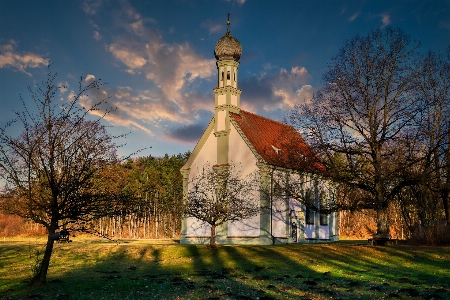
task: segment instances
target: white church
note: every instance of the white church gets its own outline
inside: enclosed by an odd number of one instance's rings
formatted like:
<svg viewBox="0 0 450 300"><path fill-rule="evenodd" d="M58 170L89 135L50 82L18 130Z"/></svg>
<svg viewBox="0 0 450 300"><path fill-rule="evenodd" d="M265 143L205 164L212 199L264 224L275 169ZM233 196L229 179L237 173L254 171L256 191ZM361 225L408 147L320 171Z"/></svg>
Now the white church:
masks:
<svg viewBox="0 0 450 300"><path fill-rule="evenodd" d="M205 165L217 167L226 167L232 164L242 166L241 175L259 172L259 188L254 191L260 210L258 215L244 220L226 223L216 228L216 244L258 244L263 245L293 243L310 243L324 241L338 241L338 233L336 213L332 212L325 214L314 211L311 207L325 207L333 196L331 184L319 175L326 171L315 154L293 127L240 109L240 95L242 91L238 87L238 76L239 60L242 53L242 47L239 41L230 34L229 21L226 34L216 43L215 50L218 71L217 86L214 90L215 97L214 116L181 171L183 175L183 188L186 196L193 187L192 180ZM208 244L210 240L211 226L192 217L183 218L180 244ZM283 189L289 182L309 203L315 204L306 206L297 198L291 198Z"/></svg>

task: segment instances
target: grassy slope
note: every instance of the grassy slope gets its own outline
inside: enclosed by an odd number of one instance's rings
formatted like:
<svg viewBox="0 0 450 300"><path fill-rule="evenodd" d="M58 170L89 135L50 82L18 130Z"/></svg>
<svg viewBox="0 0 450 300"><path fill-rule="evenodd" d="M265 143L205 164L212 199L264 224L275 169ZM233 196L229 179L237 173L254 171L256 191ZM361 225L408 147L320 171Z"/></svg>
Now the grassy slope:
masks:
<svg viewBox="0 0 450 300"><path fill-rule="evenodd" d="M43 248L43 241L31 240L25 241L0 241L0 299L34 298L49 299L174 299L178 298L191 299L268 299L272 298L293 299L354 299L359 297L363 299L399 298L408 299L450 299L450 247L424 247L396 246L378 247L350 244L285 245L275 246L224 246L211 250L204 246L182 245L160 241L134 241L118 244L106 241L84 240L66 244L56 244L48 276L49 282L46 287L30 288L25 283L30 274L35 249Z"/></svg>

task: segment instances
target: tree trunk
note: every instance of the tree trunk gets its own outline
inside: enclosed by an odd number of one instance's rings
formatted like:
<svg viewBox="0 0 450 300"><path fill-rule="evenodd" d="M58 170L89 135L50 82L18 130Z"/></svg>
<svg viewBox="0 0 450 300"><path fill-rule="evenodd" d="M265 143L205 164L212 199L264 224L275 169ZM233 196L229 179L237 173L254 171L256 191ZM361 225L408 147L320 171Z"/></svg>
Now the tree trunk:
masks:
<svg viewBox="0 0 450 300"><path fill-rule="evenodd" d="M48 234L48 238L46 248L42 260L39 265L37 271L34 275L31 280L31 285L43 285L47 283L47 274L54 243L54 240L52 236L54 232L54 230Z"/></svg>
<svg viewBox="0 0 450 300"><path fill-rule="evenodd" d="M377 230L376 237L381 238L390 238L389 232L388 211L387 212L388 206L386 200L383 186L381 178L383 177L383 174L381 154L382 145L377 143L374 147L374 161L373 165L375 174L374 173L375 185L375 200L377 212Z"/></svg>
<svg viewBox="0 0 450 300"><path fill-rule="evenodd" d="M388 218L388 211L387 207L383 206L377 209L377 231L376 236L382 238L390 238L390 234Z"/></svg>
<svg viewBox="0 0 450 300"><path fill-rule="evenodd" d="M212 225L211 228L210 246L212 247L216 246L215 237L215 231L216 225Z"/></svg>
<svg viewBox="0 0 450 300"><path fill-rule="evenodd" d="M449 192L446 190L443 194L442 198L443 202L444 209L445 213L446 222L449 227L450 225L450 201Z"/></svg>

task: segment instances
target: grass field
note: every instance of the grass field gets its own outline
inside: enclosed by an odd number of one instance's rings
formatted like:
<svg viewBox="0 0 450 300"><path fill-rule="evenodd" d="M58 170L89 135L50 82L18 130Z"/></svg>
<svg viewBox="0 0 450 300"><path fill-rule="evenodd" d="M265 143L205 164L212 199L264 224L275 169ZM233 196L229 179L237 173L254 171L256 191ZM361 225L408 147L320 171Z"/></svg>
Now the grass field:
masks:
<svg viewBox="0 0 450 300"><path fill-rule="evenodd" d="M47 286L30 288L27 284L35 258L35 250L43 249L44 241L39 239L13 240L0 241L0 299L332 299L450 299L450 247L372 246L352 241L331 244L259 246L220 246L216 249L210 249L205 246L180 245L172 241L123 241L119 244L103 240L75 239L71 244L55 244L49 272Z"/></svg>

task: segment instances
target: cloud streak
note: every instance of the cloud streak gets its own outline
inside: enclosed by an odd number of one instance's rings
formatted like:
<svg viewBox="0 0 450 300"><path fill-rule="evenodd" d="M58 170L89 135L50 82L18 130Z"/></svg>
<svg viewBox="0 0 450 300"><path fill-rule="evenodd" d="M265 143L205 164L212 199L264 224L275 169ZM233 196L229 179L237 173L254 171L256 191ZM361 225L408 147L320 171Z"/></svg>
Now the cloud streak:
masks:
<svg viewBox="0 0 450 300"><path fill-rule="evenodd" d="M81 5L82 8L85 13L88 14L92 15L96 14L96 13L101 6L102 4L102 0L84 0Z"/></svg>
<svg viewBox="0 0 450 300"><path fill-rule="evenodd" d="M31 68L36 68L40 67L47 66L49 62L49 59L47 59L38 54L30 52L20 54L16 52L17 42L11 39L7 44L0 45L0 68L11 68L16 69L32 77L31 73L27 72L26 69Z"/></svg>
<svg viewBox="0 0 450 300"><path fill-rule="evenodd" d="M350 22L354 21L360 14L360 12L356 12L358 13L353 14L349 19Z"/></svg>
<svg viewBox="0 0 450 300"><path fill-rule="evenodd" d="M391 23L391 19L389 14L388 13L384 13L382 14L381 15L381 20L382 24L381 28L383 28L387 26Z"/></svg>

